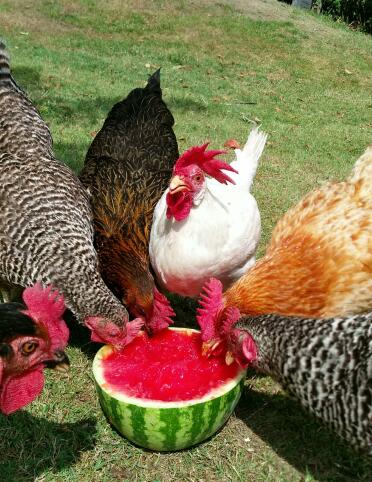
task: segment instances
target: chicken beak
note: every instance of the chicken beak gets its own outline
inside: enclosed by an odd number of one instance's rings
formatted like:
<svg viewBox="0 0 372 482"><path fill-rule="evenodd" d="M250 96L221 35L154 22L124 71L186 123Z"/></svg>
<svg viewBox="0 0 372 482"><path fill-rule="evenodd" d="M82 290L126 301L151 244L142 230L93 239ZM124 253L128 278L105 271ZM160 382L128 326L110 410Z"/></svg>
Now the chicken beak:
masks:
<svg viewBox="0 0 372 482"><path fill-rule="evenodd" d="M204 342L202 345L202 356L208 356L208 355L210 352L211 346L211 342Z"/></svg>
<svg viewBox="0 0 372 482"><path fill-rule="evenodd" d="M226 354L225 358L225 362L229 367L235 360L232 353L229 350Z"/></svg>
<svg viewBox="0 0 372 482"><path fill-rule="evenodd" d="M208 358L219 345L220 345L221 341L209 340L211 341L205 342L202 345L202 356L207 356Z"/></svg>
<svg viewBox="0 0 372 482"><path fill-rule="evenodd" d="M61 373L66 373L68 372L70 367L70 363L69 359L66 354L62 351L57 350L59 351L56 351L54 360L49 360L51 361L46 362L46 367L49 368L53 369L58 372Z"/></svg>
<svg viewBox="0 0 372 482"><path fill-rule="evenodd" d="M69 362L67 363L59 363L55 365L54 369L56 372L63 373L67 373L69 371L70 367L70 363Z"/></svg>
<svg viewBox="0 0 372 482"><path fill-rule="evenodd" d="M186 185L184 181L180 176L176 175L171 179L169 186L169 190L170 194L174 194L177 192L184 190L190 190L188 186Z"/></svg>

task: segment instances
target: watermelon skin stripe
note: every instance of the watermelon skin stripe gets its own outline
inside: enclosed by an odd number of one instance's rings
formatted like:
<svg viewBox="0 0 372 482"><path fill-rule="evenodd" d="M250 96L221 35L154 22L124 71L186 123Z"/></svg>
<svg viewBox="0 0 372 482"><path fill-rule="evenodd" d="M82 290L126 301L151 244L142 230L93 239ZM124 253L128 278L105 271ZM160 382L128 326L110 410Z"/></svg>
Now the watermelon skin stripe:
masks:
<svg viewBox="0 0 372 482"><path fill-rule="evenodd" d="M162 422L162 426L159 428L159 432L164 436L164 441L161 447L173 447L177 446L177 437L182 427L180 423L179 416L173 413L169 415L168 410L163 409L159 414L160 421ZM172 415L172 421L169 419L170 415ZM172 408L173 412L177 409L173 409ZM171 430L168 428L171 427Z"/></svg>
<svg viewBox="0 0 372 482"><path fill-rule="evenodd" d="M227 420L233 411L240 398L245 377L244 373L239 383L232 389L223 395L205 402L178 408L141 407L116 399L97 383L96 384L98 394L102 408L111 424L128 439L137 445L156 451L176 451L192 446L205 440L215 433Z"/></svg>
<svg viewBox="0 0 372 482"><path fill-rule="evenodd" d="M145 424L145 411L140 407L133 405L128 405L129 410L131 413L131 421L133 428L133 438L135 442L139 445L146 447L149 442L147 435L148 431L144 430ZM115 403L120 403L119 401Z"/></svg>

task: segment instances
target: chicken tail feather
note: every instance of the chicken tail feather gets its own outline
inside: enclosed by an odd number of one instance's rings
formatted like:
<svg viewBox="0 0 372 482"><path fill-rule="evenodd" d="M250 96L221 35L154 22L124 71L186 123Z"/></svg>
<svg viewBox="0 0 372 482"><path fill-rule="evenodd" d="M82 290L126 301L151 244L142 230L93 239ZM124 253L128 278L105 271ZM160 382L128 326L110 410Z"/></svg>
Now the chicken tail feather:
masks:
<svg viewBox="0 0 372 482"><path fill-rule="evenodd" d="M8 53L6 47L5 43L0 40L0 83L3 84L9 85L15 90L19 92L23 95L25 95L24 91L19 87L14 79L11 74L10 61Z"/></svg>
<svg viewBox="0 0 372 482"><path fill-rule="evenodd" d="M367 206L372 206L372 144L366 150L362 156L356 161L354 168L349 178L349 182L355 185L356 191L360 201L365 202Z"/></svg>
<svg viewBox="0 0 372 482"><path fill-rule="evenodd" d="M149 77L148 82L146 88L151 90L155 92L161 93L160 80L160 68L159 68L150 76Z"/></svg>
<svg viewBox="0 0 372 482"><path fill-rule="evenodd" d="M259 160L261 156L265 146L267 138L267 134L259 130L259 127L255 127L250 133L243 149L235 148L236 160L230 164L233 168L239 172L239 174L232 177L237 185L250 191L257 169Z"/></svg>

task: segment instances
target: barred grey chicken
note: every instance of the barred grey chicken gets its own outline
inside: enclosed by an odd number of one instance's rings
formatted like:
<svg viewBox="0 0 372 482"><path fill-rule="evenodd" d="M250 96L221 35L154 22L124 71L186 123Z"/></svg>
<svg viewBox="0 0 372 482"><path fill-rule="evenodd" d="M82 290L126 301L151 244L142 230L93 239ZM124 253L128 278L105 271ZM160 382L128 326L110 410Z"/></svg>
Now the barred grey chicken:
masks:
<svg viewBox="0 0 372 482"><path fill-rule="evenodd" d="M343 318L323 319L306 319L282 317L278 315L265 315L251 318L247 317L241 318L235 327L251 335L258 349L257 357L252 366L276 379L307 409L331 427L343 438L355 447L366 450L372 456L372 313Z"/></svg>
<svg viewBox="0 0 372 482"><path fill-rule="evenodd" d="M93 244L92 215L87 194L77 177L69 168L54 158L50 131L35 108L11 76L9 62L4 44L0 43L0 252L0 284L5 300L10 288L15 285L25 287L37 281L55 286L64 296L67 307L93 331L92 340L124 345L138 331L140 324L137 319L128 326L128 314L126 310L105 285L99 273L97 256Z"/></svg>
<svg viewBox="0 0 372 482"><path fill-rule="evenodd" d="M228 363L234 359L244 366L248 365L274 378L307 409L336 431L339 435L352 445L372 455L372 313L341 318L322 319L287 317L274 314L240 318L240 312L235 308L227 308L222 314L220 325L218 329L220 337L219 348L215 344L210 353L217 350L227 350L226 359ZM202 325L202 336L205 340L210 334L207 326Z"/></svg>

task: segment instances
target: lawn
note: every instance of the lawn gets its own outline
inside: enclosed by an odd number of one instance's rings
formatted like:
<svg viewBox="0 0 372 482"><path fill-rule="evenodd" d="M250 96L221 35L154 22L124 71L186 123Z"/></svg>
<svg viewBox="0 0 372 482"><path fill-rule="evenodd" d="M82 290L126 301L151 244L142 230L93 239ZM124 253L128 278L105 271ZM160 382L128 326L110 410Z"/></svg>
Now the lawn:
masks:
<svg viewBox="0 0 372 482"><path fill-rule="evenodd" d="M357 158L371 141L372 41L371 37L272 0L233 1L227 2L146 0L122 2L118 0L0 0L0 35L7 43L11 55L14 77L27 91L52 130L56 155L76 170L80 168L94 132L100 128L110 107L135 87L144 85L149 75L160 66L164 98L176 119L175 129L181 153L187 147L210 140L212 148L220 148L226 139L233 137L243 142L251 128L258 122L270 136L253 187L264 220L260 255L279 216L309 190L330 179L339 180L348 174ZM100 410L91 374L91 362L98 345L90 343L87 331L72 322L71 342L68 351L73 366L66 379L49 372L43 395L25 409L8 417L0 416L0 479L8 482L39 481L147 481L276 481L372 481L372 462L349 448L332 433L307 414L269 378L249 374L244 395L231 419L214 438L192 449L177 453L153 453L134 446L114 432ZM193 324L194 305L191 301L176 299L177 324Z"/></svg>

